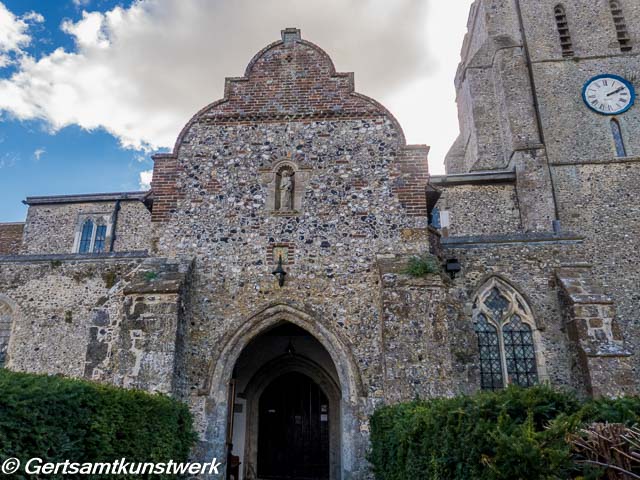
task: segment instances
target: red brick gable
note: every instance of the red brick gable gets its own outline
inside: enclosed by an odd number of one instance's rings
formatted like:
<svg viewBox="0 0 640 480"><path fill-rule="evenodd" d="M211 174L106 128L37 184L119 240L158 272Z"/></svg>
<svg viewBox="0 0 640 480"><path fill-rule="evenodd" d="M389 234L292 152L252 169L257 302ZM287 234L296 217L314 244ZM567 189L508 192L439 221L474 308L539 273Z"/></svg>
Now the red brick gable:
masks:
<svg viewBox="0 0 640 480"><path fill-rule="evenodd" d="M19 254L22 246L22 242L24 226L24 223L5 223L0 225L0 255L14 255Z"/></svg>
<svg viewBox="0 0 640 480"><path fill-rule="evenodd" d="M282 40L273 43L256 54L247 67L243 78L226 78L224 98L203 108L187 123L178 137L172 154L154 155L155 164L152 187L154 202L152 217L153 222L167 221L175 209L178 199L184 195L176 183L181 167L178 157L179 148L192 142L190 133L199 125L223 125L227 124L325 120L376 119L387 119L393 124L402 151L398 163L400 173L395 191L409 215L425 216L426 212L425 190L428 179L427 146L406 147L406 141L401 126L392 114L378 102L354 91L354 77L352 73L337 73L330 57L321 48L310 42L301 39L299 29L287 29L282 32ZM215 182L209 186L215 189Z"/></svg>
<svg viewBox="0 0 640 480"><path fill-rule="evenodd" d="M368 97L354 92L354 73L337 73L330 57L317 45L301 39L299 29L287 29L282 32L282 40L273 43L256 54L247 67L244 77L226 79L224 98L207 106L195 114L179 135L174 150L175 155L194 123L221 124L229 122L248 121L256 122L276 120L360 118L387 117L396 125L402 144L406 144L402 128L395 118L383 105Z"/></svg>
<svg viewBox="0 0 640 480"><path fill-rule="evenodd" d="M259 53L249 65L243 79L229 79L227 83L226 101L216 105L204 113L203 118L224 120L226 116L279 116L283 115L302 116L379 116L387 113L378 105L359 96L353 95L353 74L337 74L330 58L318 47L304 40L279 41Z"/></svg>

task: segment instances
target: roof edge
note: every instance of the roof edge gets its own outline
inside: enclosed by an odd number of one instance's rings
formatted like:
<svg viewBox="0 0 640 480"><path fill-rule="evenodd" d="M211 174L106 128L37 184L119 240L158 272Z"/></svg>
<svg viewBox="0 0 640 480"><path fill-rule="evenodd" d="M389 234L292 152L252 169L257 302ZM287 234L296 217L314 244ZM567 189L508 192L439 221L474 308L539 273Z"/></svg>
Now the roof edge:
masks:
<svg viewBox="0 0 640 480"><path fill-rule="evenodd" d="M67 203L86 203L123 200L138 201L144 201L150 191L137 191L135 192L123 192L101 193L80 194L66 195L37 196L27 197L22 203L29 205L62 204Z"/></svg>
<svg viewBox="0 0 640 480"><path fill-rule="evenodd" d="M431 176L430 181L430 185L442 187L469 184L486 184L509 183L516 183L516 175L515 171L510 170L508 171L494 171L474 172L455 174L450 174Z"/></svg>

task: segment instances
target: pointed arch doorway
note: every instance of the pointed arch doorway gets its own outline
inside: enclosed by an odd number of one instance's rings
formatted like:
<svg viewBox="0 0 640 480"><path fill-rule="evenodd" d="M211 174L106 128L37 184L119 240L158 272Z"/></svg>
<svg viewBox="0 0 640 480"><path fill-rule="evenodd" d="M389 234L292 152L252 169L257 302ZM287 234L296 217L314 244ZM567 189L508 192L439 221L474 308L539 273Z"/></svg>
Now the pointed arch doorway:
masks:
<svg viewBox="0 0 640 480"><path fill-rule="evenodd" d="M341 391L338 373L330 355L320 342L303 328L283 320L253 339L243 350L236 363L233 374L235 388L231 424L231 453L239 460L238 478L246 480L332 480L341 478Z"/></svg>

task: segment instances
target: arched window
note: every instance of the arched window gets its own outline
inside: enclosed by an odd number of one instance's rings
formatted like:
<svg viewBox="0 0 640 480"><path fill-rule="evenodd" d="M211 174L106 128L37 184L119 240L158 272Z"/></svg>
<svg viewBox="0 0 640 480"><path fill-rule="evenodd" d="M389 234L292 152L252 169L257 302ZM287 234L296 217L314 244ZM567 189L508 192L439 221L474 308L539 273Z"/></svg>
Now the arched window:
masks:
<svg viewBox="0 0 640 480"><path fill-rule="evenodd" d="M615 119L611 119L610 124L616 151L616 157L625 157L627 156L621 128L618 120L614 118Z"/></svg>
<svg viewBox="0 0 640 480"><path fill-rule="evenodd" d="M631 40L628 31L622 7L619 0L610 0L610 8L617 34L617 38L621 52L628 52L632 51Z"/></svg>
<svg viewBox="0 0 640 480"><path fill-rule="evenodd" d="M11 331L13 311L10 305L0 300L0 368L4 367L7 361L7 353Z"/></svg>
<svg viewBox="0 0 640 480"><path fill-rule="evenodd" d="M103 253L110 250L110 230L112 225L108 214L92 214L80 216L76 228L73 252L84 254L99 253Z"/></svg>
<svg viewBox="0 0 640 480"><path fill-rule="evenodd" d="M480 359L481 388L491 390L500 389L509 384L528 386L538 383L539 377L537 358L534 337L535 326L531 311L524 299L514 288L495 277L486 282L474 300L473 318L475 331L477 335Z"/></svg>
<svg viewBox="0 0 640 480"><path fill-rule="evenodd" d="M91 250L91 245L93 237L93 231L94 225L92 220L88 219L84 222L82 229L79 247L79 253L89 253Z"/></svg>
<svg viewBox="0 0 640 480"><path fill-rule="evenodd" d="M99 253L104 252L107 227L107 226L103 224L98 224L96 228L96 236L95 236L93 252Z"/></svg>
<svg viewBox="0 0 640 480"><path fill-rule="evenodd" d="M570 33L565 9L563 5L559 4L554 9L554 14L559 35L561 48L563 57L573 57L574 53L571 37Z"/></svg>

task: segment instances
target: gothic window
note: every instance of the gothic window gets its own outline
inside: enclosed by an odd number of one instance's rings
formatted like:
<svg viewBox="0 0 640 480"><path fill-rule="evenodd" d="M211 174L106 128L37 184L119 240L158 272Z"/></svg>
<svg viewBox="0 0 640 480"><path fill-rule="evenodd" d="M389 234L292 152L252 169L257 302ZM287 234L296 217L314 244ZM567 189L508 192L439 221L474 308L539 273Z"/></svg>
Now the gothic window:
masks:
<svg viewBox="0 0 640 480"><path fill-rule="evenodd" d="M82 229L80 243L78 253L86 253L90 252L93 234L94 224L91 219L87 219L84 223Z"/></svg>
<svg viewBox="0 0 640 480"><path fill-rule="evenodd" d="M0 301L0 368L4 367L7 361L7 355L12 323L12 316L13 312L11 308L7 303Z"/></svg>
<svg viewBox="0 0 640 480"><path fill-rule="evenodd" d="M627 156L621 129L619 122L615 119L611 119L610 123L614 142L616 151L616 157L625 157Z"/></svg>
<svg viewBox="0 0 640 480"><path fill-rule="evenodd" d="M562 57L573 57L574 53L570 32L565 9L562 5L558 4L554 9L555 18L559 36L562 53Z"/></svg>
<svg viewBox="0 0 640 480"><path fill-rule="evenodd" d="M107 228L106 225L97 225L93 252L104 252L104 247L106 236L106 232Z"/></svg>
<svg viewBox="0 0 640 480"><path fill-rule="evenodd" d="M480 356L480 377L482 389L493 390L504 388L509 383L527 387L538 383L539 376L534 338L534 324L531 312L522 296L508 284L496 278L492 278L483 287L475 298L473 318Z"/></svg>
<svg viewBox="0 0 640 480"><path fill-rule="evenodd" d="M611 12L616 30L617 38L621 52L628 52L632 51L631 39L628 32L624 15L621 4L620 4L619 0L610 0L610 6Z"/></svg>
<svg viewBox="0 0 640 480"><path fill-rule="evenodd" d="M106 251L107 247L108 224L107 222L109 217L104 215L86 215L81 217L78 229L76 235L76 241L74 251L78 253L101 253Z"/></svg>

